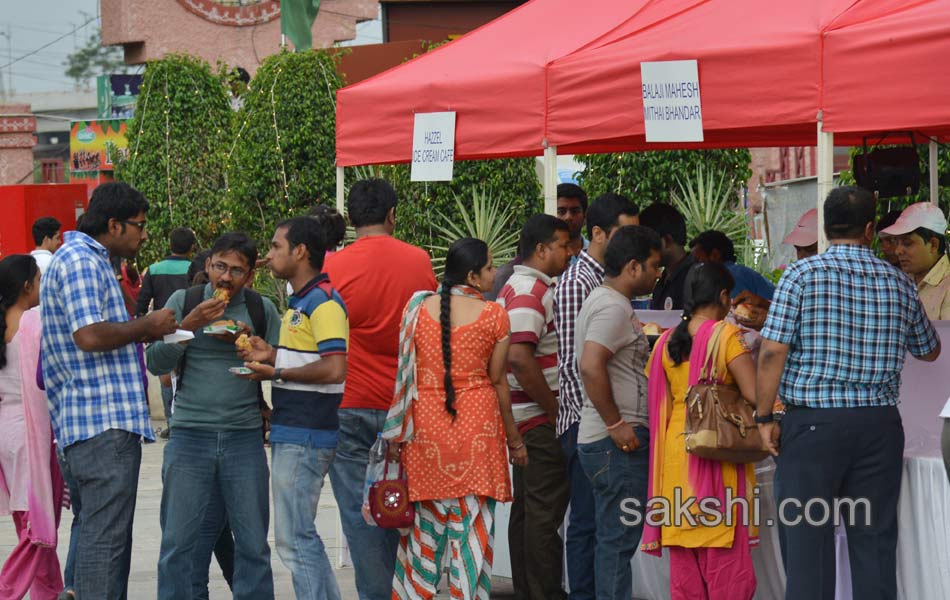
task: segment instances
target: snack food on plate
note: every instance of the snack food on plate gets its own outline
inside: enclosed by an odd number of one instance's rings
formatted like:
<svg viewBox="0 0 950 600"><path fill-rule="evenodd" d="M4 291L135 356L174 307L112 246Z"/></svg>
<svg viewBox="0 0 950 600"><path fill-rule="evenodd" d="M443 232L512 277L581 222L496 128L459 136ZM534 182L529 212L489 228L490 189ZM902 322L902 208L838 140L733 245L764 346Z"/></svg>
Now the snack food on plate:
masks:
<svg viewBox="0 0 950 600"><path fill-rule="evenodd" d="M645 335L660 335L662 332L662 328L656 323L651 322L643 325L642 328Z"/></svg>
<svg viewBox="0 0 950 600"><path fill-rule="evenodd" d="M235 327L236 325L235 321L228 319L221 320L215 321L208 326L212 328Z"/></svg>
<svg viewBox="0 0 950 600"><path fill-rule="evenodd" d="M223 301L227 303L230 299L230 293L228 289L222 288L216 288L213 293L213 298Z"/></svg>
<svg viewBox="0 0 950 600"><path fill-rule="evenodd" d="M737 318L744 320L750 320L755 318L755 314L754 310L745 304L738 304L734 309L734 313Z"/></svg>

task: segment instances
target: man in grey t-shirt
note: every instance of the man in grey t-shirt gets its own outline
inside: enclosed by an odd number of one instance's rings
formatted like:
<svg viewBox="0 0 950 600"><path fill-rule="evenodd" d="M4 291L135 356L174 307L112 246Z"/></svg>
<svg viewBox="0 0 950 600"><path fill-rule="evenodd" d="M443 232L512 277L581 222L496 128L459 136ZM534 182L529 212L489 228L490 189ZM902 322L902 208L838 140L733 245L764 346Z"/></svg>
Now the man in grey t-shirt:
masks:
<svg viewBox="0 0 950 600"><path fill-rule="evenodd" d="M605 282L588 295L575 322L575 343L584 397L578 436L578 454L581 465L591 482L597 508L595 516L597 531L595 582L599 597L628 598L632 587L630 563L641 537L642 526L626 526L622 521L621 502L632 497L645 506L648 474L649 440L646 376L644 372L649 354L649 345L631 306L630 299L651 292L659 274L661 242L656 233L644 227L626 226L616 231L607 247L604 258Z"/></svg>

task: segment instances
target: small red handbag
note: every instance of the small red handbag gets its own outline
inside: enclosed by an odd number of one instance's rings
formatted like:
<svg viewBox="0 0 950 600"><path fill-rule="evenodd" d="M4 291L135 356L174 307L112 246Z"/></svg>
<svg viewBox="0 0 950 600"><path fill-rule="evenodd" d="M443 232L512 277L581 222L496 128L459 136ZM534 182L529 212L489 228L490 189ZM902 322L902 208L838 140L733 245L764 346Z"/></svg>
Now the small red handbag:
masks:
<svg viewBox="0 0 950 600"><path fill-rule="evenodd" d="M389 478L389 467L392 462L387 462L387 468L383 479L372 484L369 491L369 508L374 521L380 528L395 529L408 528L414 525L414 507L409 498L408 484L400 462L397 476L393 479Z"/></svg>

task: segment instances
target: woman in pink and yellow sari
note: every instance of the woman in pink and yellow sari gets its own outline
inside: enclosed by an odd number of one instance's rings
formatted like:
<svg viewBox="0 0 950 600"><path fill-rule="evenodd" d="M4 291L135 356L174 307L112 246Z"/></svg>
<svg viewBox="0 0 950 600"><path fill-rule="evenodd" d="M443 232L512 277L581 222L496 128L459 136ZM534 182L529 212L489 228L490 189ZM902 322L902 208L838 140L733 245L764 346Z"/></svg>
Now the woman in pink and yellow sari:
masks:
<svg viewBox="0 0 950 600"><path fill-rule="evenodd" d="M699 510L700 501L706 498L719 499L719 507L726 507L727 489L733 498L745 497L751 501L755 484L754 466L708 460L687 454L683 435L686 423L685 398L689 387L697 382L701 367L706 361L707 347L714 334L718 334L717 370L724 374L723 383L738 386L744 397L754 399L755 367L739 327L722 321L729 311L733 278L721 264L699 263L691 268L685 281L683 321L659 338L647 367L651 423L648 498L663 497L668 502L669 510L652 513L657 518L669 515L660 526L651 525L650 515L659 505L648 506L641 550L658 556L664 546L670 551L671 600L751 600L757 587L749 548L757 543L757 529L744 523L749 518L737 507L731 521L713 522ZM695 497L690 513L694 518L675 521L677 497L682 504ZM709 511L712 517L726 516Z"/></svg>
<svg viewBox="0 0 950 600"><path fill-rule="evenodd" d="M54 600L64 587L56 552L57 536L64 486L54 450L46 395L37 386L37 370L40 348L40 317L35 308L39 301L40 274L35 260L30 255L9 255L0 262L0 433L0 515L12 514L18 538L17 543L0 571L0 598L7 600L21 599L29 592L32 600Z"/></svg>

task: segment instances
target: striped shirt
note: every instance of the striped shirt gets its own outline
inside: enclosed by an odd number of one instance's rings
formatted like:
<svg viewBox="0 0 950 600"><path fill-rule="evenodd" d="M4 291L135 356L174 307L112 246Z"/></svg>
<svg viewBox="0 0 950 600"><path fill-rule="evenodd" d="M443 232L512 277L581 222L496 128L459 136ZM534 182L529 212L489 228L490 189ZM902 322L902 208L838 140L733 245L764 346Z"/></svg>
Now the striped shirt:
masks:
<svg viewBox="0 0 950 600"><path fill-rule="evenodd" d="M282 369L302 367L330 355L346 353L349 335L349 324L345 306L341 297L330 285L327 275L321 274L292 295L282 322L275 366ZM271 442L296 444L320 448L336 448L339 425L337 414L344 390L344 384L285 382L273 386L274 410L271 419Z"/></svg>
<svg viewBox="0 0 950 600"><path fill-rule="evenodd" d="M557 334L558 347L559 405L557 424L557 435L561 435L573 424L579 422L584 397L575 348L575 323L583 303L593 290L603 283L605 275L604 267L583 250L558 281L555 289L554 300L555 329Z"/></svg>
<svg viewBox="0 0 950 600"><path fill-rule="evenodd" d="M557 356L558 343L555 331L553 303L554 293L554 279L537 270L524 265L516 265L512 275L499 294L497 301L508 313L511 326L511 344L523 343L535 346L535 357L551 390L556 394L558 389ZM530 427L541 424L547 420L545 410L526 394L513 374L509 366L507 378L511 390L512 410L516 423Z"/></svg>
<svg viewBox="0 0 950 600"><path fill-rule="evenodd" d="M919 357L932 353L939 345L937 333L927 317L913 282L904 274L878 258L865 246L835 244L822 254L792 263L779 281L761 337L790 346L780 386L780 396L787 405L814 408L854 408L898 405L902 366L907 352Z"/></svg>
<svg viewBox="0 0 950 600"><path fill-rule="evenodd" d="M108 250L94 239L80 232L66 232L65 242L55 255L45 274L40 293L42 328L42 366L54 434L63 448L113 429L134 433L149 441L154 440L143 383L143 370L133 343L105 352L84 352L76 344L72 335L83 327L105 322L126 323L129 319L120 285L110 264Z"/></svg>

